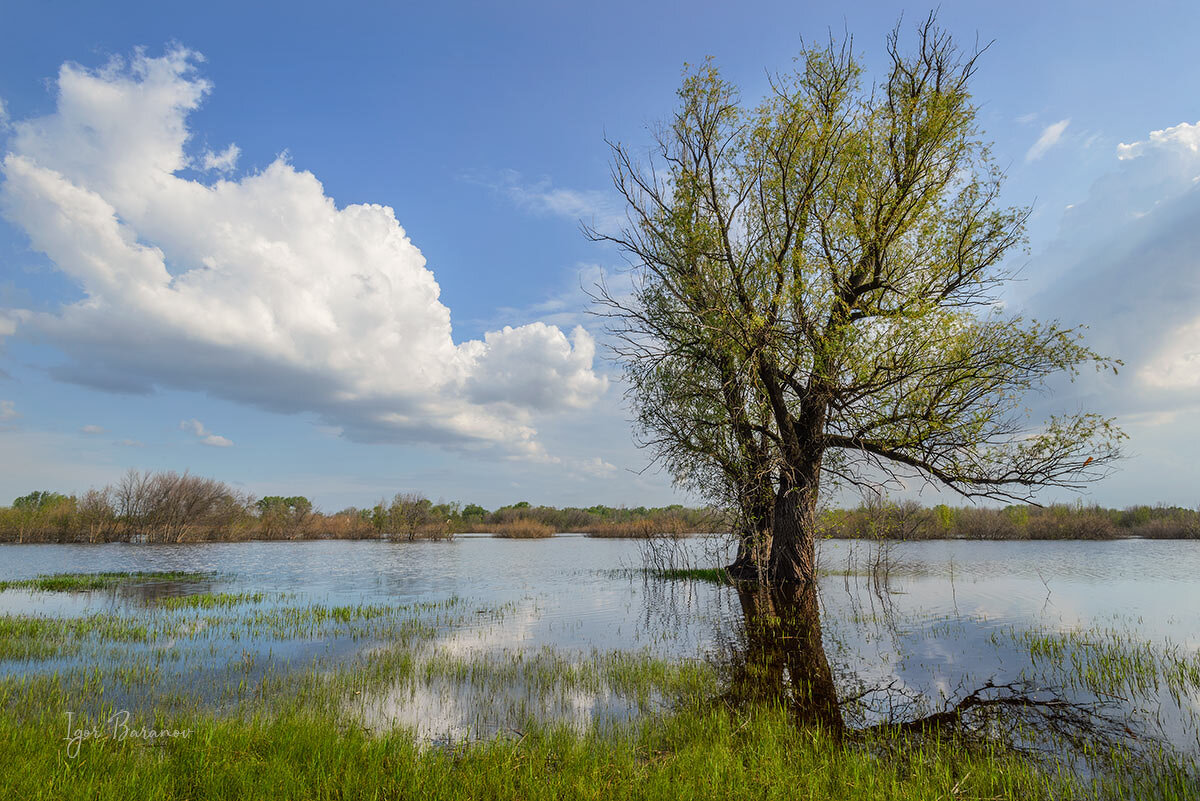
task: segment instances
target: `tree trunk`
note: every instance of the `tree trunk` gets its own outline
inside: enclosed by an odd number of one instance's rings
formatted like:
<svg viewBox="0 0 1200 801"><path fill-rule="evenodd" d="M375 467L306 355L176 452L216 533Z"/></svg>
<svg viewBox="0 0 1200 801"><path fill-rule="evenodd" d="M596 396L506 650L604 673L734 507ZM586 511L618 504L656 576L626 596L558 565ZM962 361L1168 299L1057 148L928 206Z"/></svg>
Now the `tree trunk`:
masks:
<svg viewBox="0 0 1200 801"><path fill-rule="evenodd" d="M768 561L772 542L771 529L766 526L759 526L758 530L744 531L740 533L737 553L734 562L725 568L731 578L740 581L764 581L769 568Z"/></svg>
<svg viewBox="0 0 1200 801"><path fill-rule="evenodd" d="M769 567L769 558L772 541L773 502L769 497L763 502L760 497L759 501L743 504L743 512L744 518L741 522L742 529L738 533L738 549L734 562L725 569L732 579L742 581L751 581L765 583Z"/></svg>
<svg viewBox="0 0 1200 801"><path fill-rule="evenodd" d="M780 483L773 512L773 533L768 570L769 583L780 586L815 584L816 572L815 538L816 534L816 511L820 463L818 458L797 471L790 477L785 474Z"/></svg>

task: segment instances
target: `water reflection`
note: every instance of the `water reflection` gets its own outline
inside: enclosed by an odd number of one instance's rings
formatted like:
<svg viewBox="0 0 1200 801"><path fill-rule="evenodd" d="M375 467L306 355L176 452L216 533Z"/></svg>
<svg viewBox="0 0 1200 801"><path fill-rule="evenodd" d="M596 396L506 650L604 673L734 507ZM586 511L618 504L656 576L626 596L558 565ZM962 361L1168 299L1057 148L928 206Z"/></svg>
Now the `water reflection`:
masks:
<svg viewBox="0 0 1200 801"><path fill-rule="evenodd" d="M738 706L765 702L778 703L788 708L799 725L817 726L839 736L845 728L832 670L823 644L817 587L814 583L800 587L784 589L739 585L736 591L743 615L741 646L731 654L729 683L724 700Z"/></svg>
<svg viewBox="0 0 1200 801"><path fill-rule="evenodd" d="M735 588L741 614L724 646L725 681L720 701L742 712L765 704L785 708L798 727L817 727L837 738L897 744L909 737L940 739L947 736L1000 746L1042 759L1052 769L1062 766L1080 776L1114 777L1131 768L1141 771L1180 770L1184 776L1200 751L1197 661L1170 651L1160 652L1109 632L1059 638L1009 631L1010 637L997 637L995 629L971 619L944 620L906 632L887 587L871 583L871 622L889 632L892 646L902 652L900 660L865 673L854 671L851 656L864 653L864 640L850 646L835 637L833 658L828 653L819 593L817 584L783 590L741 584ZM923 645L936 653L917 669L904 665ZM963 654L953 655L941 647L948 642L966 643ZM855 593L855 621L863 624L861 593ZM864 626L849 629L862 639ZM1193 775L1188 786L1200 791ZM958 675L952 686L946 675Z"/></svg>

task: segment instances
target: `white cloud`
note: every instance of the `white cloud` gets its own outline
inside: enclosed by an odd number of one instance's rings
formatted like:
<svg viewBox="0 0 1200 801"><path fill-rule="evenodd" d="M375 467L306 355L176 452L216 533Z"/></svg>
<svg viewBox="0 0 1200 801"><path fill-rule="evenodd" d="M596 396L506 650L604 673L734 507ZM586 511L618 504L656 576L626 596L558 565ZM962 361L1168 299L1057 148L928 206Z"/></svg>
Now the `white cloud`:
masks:
<svg viewBox="0 0 1200 801"><path fill-rule="evenodd" d="M116 444L123 447L144 447L144 443L140 441L132 439L124 439L117 442Z"/></svg>
<svg viewBox="0 0 1200 801"><path fill-rule="evenodd" d="M18 335L58 346L71 360L51 372L58 378L110 391L146 393L160 385L201 392L279 412L315 412L321 424L341 427L348 437L362 441L424 441L459 447L498 445L509 453L545 459L534 425L536 416L589 406L606 390L607 379L593 371L594 338L580 327L569 336L556 327L538 323L488 332L483 339L456 343L436 279L388 206L368 204L337 207L316 177L279 158L261 172L204 183L176 175L190 164L187 118L211 88L194 71L195 54L178 48L157 59L138 52L128 65L116 61L96 71L67 63L59 72L57 111L45 117L18 122L3 167L0 207L86 296L52 313L8 309ZM219 168L234 165L236 147L218 156L207 152L198 163Z"/></svg>
<svg viewBox="0 0 1200 801"><path fill-rule="evenodd" d="M597 478L611 478L617 471L616 466L598 457L593 458L579 461L575 465L576 470L587 475Z"/></svg>
<svg viewBox="0 0 1200 801"><path fill-rule="evenodd" d="M1147 140L1130 143L1120 143L1117 147L1118 159L1125 160L1136 158L1142 155L1149 149L1173 148L1184 149L1193 153L1200 152L1200 122L1194 124L1184 123L1161 130L1152 131L1149 135Z"/></svg>
<svg viewBox="0 0 1200 801"><path fill-rule="evenodd" d="M16 411L14 402L10 400L0 400L0 420L9 420L20 416L18 412Z"/></svg>
<svg viewBox="0 0 1200 801"><path fill-rule="evenodd" d="M1044 128L1039 138L1028 151L1025 157L1025 162L1031 162L1040 158L1050 149L1058 143L1069 124L1070 119L1064 119L1049 125Z"/></svg>
<svg viewBox="0 0 1200 801"><path fill-rule="evenodd" d="M210 150L205 151L201 159L200 168L206 171L232 172L235 168L241 149L235 144L230 144L222 153L215 153Z"/></svg>
<svg viewBox="0 0 1200 801"><path fill-rule="evenodd" d="M80 428L81 433L88 435L97 435L105 433L105 430L102 426L91 424L84 426Z"/></svg>
<svg viewBox="0 0 1200 801"><path fill-rule="evenodd" d="M180 429L191 431L196 437L200 439L201 444L214 447L231 447L234 443L229 439L223 436L217 435L209 431L199 419L181 420Z"/></svg>
<svg viewBox="0 0 1200 801"><path fill-rule="evenodd" d="M6 104L2 97L0 100L0 130L5 130L8 126L9 118Z"/></svg>

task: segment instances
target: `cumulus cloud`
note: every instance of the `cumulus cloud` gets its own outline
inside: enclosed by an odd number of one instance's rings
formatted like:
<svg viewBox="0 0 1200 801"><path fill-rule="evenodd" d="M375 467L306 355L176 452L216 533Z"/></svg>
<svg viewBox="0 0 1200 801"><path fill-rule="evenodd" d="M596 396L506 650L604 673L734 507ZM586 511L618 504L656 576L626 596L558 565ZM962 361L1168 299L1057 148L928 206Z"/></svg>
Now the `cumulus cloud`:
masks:
<svg viewBox="0 0 1200 801"><path fill-rule="evenodd" d="M1038 139L1025 155L1025 162L1031 162L1040 158L1050 149L1058 143L1069 124L1070 119L1064 119L1046 126Z"/></svg>
<svg viewBox="0 0 1200 801"><path fill-rule="evenodd" d="M206 171L231 172L235 169L237 160L240 155L240 148L235 144L230 144L222 153L215 153L210 150L205 151L200 162L200 168Z"/></svg>
<svg viewBox="0 0 1200 801"><path fill-rule="evenodd" d="M190 156L188 118L211 88L195 71L196 54L177 48L156 59L139 52L127 63L115 61L96 71L68 63L59 71L57 110L44 117L17 122L3 166L0 210L83 291L84 298L50 313L11 308L3 316L19 336L56 345L70 358L52 372L60 379L115 392L148 393L158 386L195 390L280 413L314 412L321 423L360 441L420 441L467 448L497 445L508 453L546 459L534 426L537 416L588 406L606 390L606 378L593 371L594 339L581 327L570 333L539 323L488 332L482 340L453 341L449 309L440 302L438 282L389 207L372 204L337 206L316 177L280 157L260 172L233 177L237 146ZM178 173L193 165L226 173L209 184Z"/></svg>
<svg viewBox="0 0 1200 801"><path fill-rule="evenodd" d="M1120 143L1117 147L1118 159L1127 160L1139 157L1149 150L1175 149L1195 153L1200 152L1200 124L1182 123L1176 126L1150 132L1147 140L1130 143Z"/></svg>
<svg viewBox="0 0 1200 801"><path fill-rule="evenodd" d="M200 440L201 444L214 447L233 447L233 441L223 436L217 435L209 431L199 419L181 420L180 428L191 432Z"/></svg>
<svg viewBox="0 0 1200 801"><path fill-rule="evenodd" d="M98 425L90 424L81 427L80 432L87 435L97 435L105 433L106 429Z"/></svg>

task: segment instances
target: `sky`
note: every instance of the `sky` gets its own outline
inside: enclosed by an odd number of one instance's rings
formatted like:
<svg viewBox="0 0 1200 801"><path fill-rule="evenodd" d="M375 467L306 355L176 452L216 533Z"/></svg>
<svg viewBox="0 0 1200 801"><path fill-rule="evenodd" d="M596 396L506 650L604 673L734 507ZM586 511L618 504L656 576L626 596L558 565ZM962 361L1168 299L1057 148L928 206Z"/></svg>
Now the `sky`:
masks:
<svg viewBox="0 0 1200 801"><path fill-rule="evenodd" d="M624 213L611 187L606 137L646 150L652 127L670 114L684 66L709 56L749 100L765 93L768 73L788 70L802 43L848 32L871 77L884 56L883 39L898 20L909 31L929 9L893 3L817 4L791 1L737 3L347 3L5 3L0 48L0 503L35 489L77 492L114 481L127 469L172 469L217 477L256 495L305 494L328 512L409 491L493 507L519 500L558 505L690 503L634 444L618 366L605 348L603 321L589 313L588 288L623 275L622 254L584 238L579 221L613 227ZM988 44L972 87L993 156L1006 173L1005 203L1032 206L1028 248L1012 257L1022 279L1005 289L1006 309L1088 327L1088 343L1125 363L1118 375L1083 375L1029 400L1034 414L1090 410L1114 416L1129 435L1120 469L1079 497L1103 505L1200 502L1200 106L1187 88L1199 84L1200 7L1182 3L1139 4L946 2L938 18L961 44Z"/></svg>

